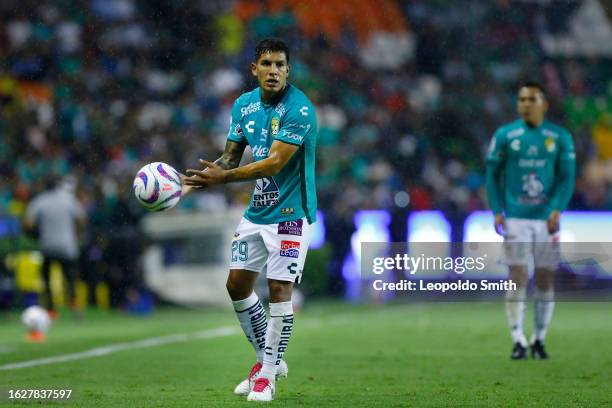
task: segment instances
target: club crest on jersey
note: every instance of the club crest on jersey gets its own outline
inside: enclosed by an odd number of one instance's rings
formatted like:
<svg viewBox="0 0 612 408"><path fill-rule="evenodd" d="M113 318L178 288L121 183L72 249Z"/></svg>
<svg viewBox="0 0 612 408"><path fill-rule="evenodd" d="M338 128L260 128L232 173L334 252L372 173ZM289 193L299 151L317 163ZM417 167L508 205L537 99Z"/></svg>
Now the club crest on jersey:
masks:
<svg viewBox="0 0 612 408"><path fill-rule="evenodd" d="M279 190L276 183L272 177L266 177L257 180L256 182L252 205L255 207L267 207L275 205L278 203L279 194Z"/></svg>
<svg viewBox="0 0 612 408"><path fill-rule="evenodd" d="M544 143L545 145L546 150L551 153L555 151L556 145L555 141L551 138L547 138Z"/></svg>
<svg viewBox="0 0 612 408"><path fill-rule="evenodd" d="M278 134L279 128L279 119L276 117L274 117L271 121L271 133L274 137L275 136Z"/></svg>
<svg viewBox="0 0 612 408"><path fill-rule="evenodd" d="M299 220L282 222L278 224L278 233L279 235L283 234L288 235L302 236L303 219L297 219Z"/></svg>

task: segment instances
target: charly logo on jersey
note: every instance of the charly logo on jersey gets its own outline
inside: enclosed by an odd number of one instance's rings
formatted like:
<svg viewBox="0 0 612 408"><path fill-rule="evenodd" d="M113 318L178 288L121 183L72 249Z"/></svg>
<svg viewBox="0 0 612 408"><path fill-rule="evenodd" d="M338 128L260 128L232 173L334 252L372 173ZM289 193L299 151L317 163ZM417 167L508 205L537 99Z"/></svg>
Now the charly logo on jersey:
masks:
<svg viewBox="0 0 612 408"><path fill-rule="evenodd" d="M252 205L255 207L267 207L277 205L280 192L276 183L272 177L266 177L257 180L256 182Z"/></svg>
<svg viewBox="0 0 612 408"><path fill-rule="evenodd" d="M544 190L544 186L542 182L534 172L529 174L523 175L522 179L523 183L522 190L526 193L529 198L535 198L540 196Z"/></svg>
<svg viewBox="0 0 612 408"><path fill-rule="evenodd" d="M275 117L271 120L271 132L273 136L276 136L278 134L279 128L279 118Z"/></svg>
<svg viewBox="0 0 612 408"><path fill-rule="evenodd" d="M514 139L510 144L511 149L515 151L519 151L521 146L520 139Z"/></svg>
<svg viewBox="0 0 612 408"><path fill-rule="evenodd" d="M556 143L554 139L552 138L549 138L545 139L544 143L546 150L550 153L554 152L556 147Z"/></svg>

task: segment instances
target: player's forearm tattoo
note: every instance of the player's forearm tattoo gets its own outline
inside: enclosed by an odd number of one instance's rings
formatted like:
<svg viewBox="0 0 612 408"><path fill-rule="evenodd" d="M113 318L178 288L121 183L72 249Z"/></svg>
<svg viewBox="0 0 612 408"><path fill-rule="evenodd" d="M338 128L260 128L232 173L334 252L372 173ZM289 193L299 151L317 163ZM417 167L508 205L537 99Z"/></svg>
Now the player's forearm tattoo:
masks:
<svg viewBox="0 0 612 408"><path fill-rule="evenodd" d="M240 168L234 169L227 173L226 177L225 182L244 181L257 179L270 176L269 171L267 171L267 168L261 168L261 162L255 165L259 167L253 167L250 165L245 166Z"/></svg>
<svg viewBox="0 0 612 408"><path fill-rule="evenodd" d="M215 163L225 170L229 170L238 167L243 154L245 148L244 144L237 143L228 141L226 145L225 150L223 154L220 158L215 161Z"/></svg>

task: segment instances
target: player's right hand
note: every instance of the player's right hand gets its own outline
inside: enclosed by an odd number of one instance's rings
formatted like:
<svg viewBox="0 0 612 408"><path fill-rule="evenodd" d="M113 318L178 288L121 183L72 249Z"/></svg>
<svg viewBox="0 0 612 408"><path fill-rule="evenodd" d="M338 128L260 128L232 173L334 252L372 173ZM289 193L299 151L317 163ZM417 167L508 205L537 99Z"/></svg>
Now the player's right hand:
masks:
<svg viewBox="0 0 612 408"><path fill-rule="evenodd" d="M556 210L552 211L547 221L548 231L551 235L556 233L559 232L560 228L560 212Z"/></svg>
<svg viewBox="0 0 612 408"><path fill-rule="evenodd" d="M495 222L494 224L495 230L499 235L504 236L505 234L505 219L503 215L504 214L496 214L495 217Z"/></svg>
<svg viewBox="0 0 612 408"><path fill-rule="evenodd" d="M180 173L179 172L180 175L182 186L181 197L184 197L192 193L193 191L201 189L191 185L189 185L184 181L190 177Z"/></svg>

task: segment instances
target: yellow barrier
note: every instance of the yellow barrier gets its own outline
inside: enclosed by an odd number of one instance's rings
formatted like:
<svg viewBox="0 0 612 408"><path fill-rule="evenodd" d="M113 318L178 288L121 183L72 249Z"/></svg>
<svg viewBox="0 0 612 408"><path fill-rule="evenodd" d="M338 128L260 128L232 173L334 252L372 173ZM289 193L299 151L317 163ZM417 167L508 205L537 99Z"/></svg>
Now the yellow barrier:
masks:
<svg viewBox="0 0 612 408"><path fill-rule="evenodd" d="M42 295L44 286L43 279L41 271L43 259L42 254L38 251L22 251L8 255L6 260L8 268L15 272L16 286L19 291L26 293L34 292ZM54 304L59 307L66 305L66 294L61 266L58 262L51 263L50 278L50 283ZM103 282L99 282L95 288L95 299L97 307L104 310L110 309L110 295L108 285ZM88 288L84 281L77 280L75 288L77 307L82 308L86 306L88 302Z"/></svg>

